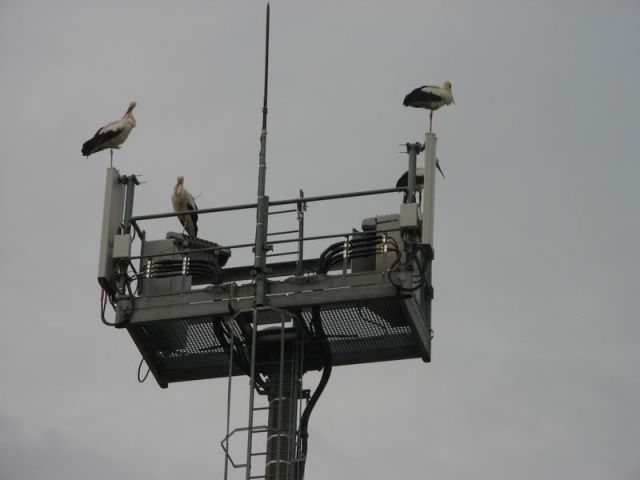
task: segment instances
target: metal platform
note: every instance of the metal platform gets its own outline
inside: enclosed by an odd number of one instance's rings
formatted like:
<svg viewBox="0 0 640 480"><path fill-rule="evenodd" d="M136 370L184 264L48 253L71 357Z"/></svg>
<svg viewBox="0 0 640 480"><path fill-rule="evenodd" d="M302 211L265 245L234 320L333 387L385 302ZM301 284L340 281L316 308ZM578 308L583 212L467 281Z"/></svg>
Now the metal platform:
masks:
<svg viewBox="0 0 640 480"><path fill-rule="evenodd" d="M127 329L158 383L163 388L174 382L249 374L234 363L230 368L227 334L240 342L243 352L253 351L247 330L258 331L283 322L283 311L295 328L305 329L318 341L313 324L321 323L332 366L415 358L430 362L431 328L430 307L432 296L431 282L433 195L425 195L421 213L415 201L415 162L422 145L409 143L409 186L311 197L303 197L274 201L265 196L261 203L199 209L199 215L242 210L261 210L266 241L224 245L178 233L169 232L164 239L148 239L140 223L180 215L176 212L133 216L134 188L139 183L135 176L124 176L112 168L107 170L103 226L98 279L103 291L102 318L104 323ZM304 237L306 204L366 196L393 194L406 193L398 212L362 219L359 231ZM268 216L294 213L297 229L269 232L266 227ZM263 252L252 265L225 267L233 252L245 248ZM304 258L304 246L309 242L323 242L324 250L318 258ZM104 318L107 301L115 308L115 320L112 324ZM430 178L435 175L435 148L430 150ZM272 259L295 254L296 261L276 262ZM237 315L258 312L250 324ZM303 371L323 368L309 359ZM138 242L139 253L133 254L132 249ZM436 138L428 135L427 140L433 143Z"/></svg>
<svg viewBox="0 0 640 480"><path fill-rule="evenodd" d="M422 287L413 292L399 292L396 286L389 281L388 273L372 273L306 277L270 282L268 298L270 306L300 315L310 327L312 307L318 307L331 350L333 365L342 365L413 358L420 358L429 362L431 333L428 304L431 296L429 287ZM173 382L211 378L226 377L229 372L229 357L214 333L215 322L231 322L234 312L250 311L254 302L252 285L242 286L231 284L177 294L135 298L132 306L126 297L119 301L119 313L127 315L126 327L154 375L159 385L164 387ZM277 324L280 318L269 310L259 311L259 325ZM411 284L413 271L401 271L393 274L394 283ZM244 374L236 368L235 374Z"/></svg>
<svg viewBox="0 0 640 480"><path fill-rule="evenodd" d="M127 330L161 388L175 382L227 377L227 409L226 434L220 445L225 453L225 480L231 468L244 469L245 479L303 480L307 458L310 415L328 383L333 366L416 358L431 361L431 318L434 202L435 198L436 136L430 132L425 137L425 144L407 142L408 166L404 185L398 180L396 187L307 197L301 189L297 198L273 201L265 192L266 165L269 8L267 4L264 95L256 203L198 209L194 202L176 206L184 178L179 176L171 202L182 211L133 216L134 192L140 183L136 175L122 175L112 167L107 170L97 282L101 285L101 317L103 324ZM305 217L308 203L379 195L404 193L403 199L389 215L353 218L351 231L305 237ZM172 218L184 225L185 215L194 223L204 215L255 210L255 237L249 242L222 245L197 236L198 228L188 228L189 234L169 232L164 239L148 239L142 222ZM235 374L249 377L248 425L231 429L232 382ZM228 268L227 263L239 249L252 249L253 263ZM246 436L245 460L232 460L230 439ZM322 371L313 391L303 385L304 374L312 370ZM310 242L323 242L318 258L304 258ZM425 164L421 184L417 183L417 154L425 151ZM266 436L266 448L255 450L253 436ZM268 412L267 425L260 425L254 416L259 410ZM293 212L296 229L280 221ZM115 310L114 322L105 316L108 304ZM207 232L222 232L226 224L219 222ZM256 404L256 394L266 400L267 405ZM276 228L270 228L270 218L277 215ZM260 465L265 474L251 473ZM296 261L275 261L294 256ZM361 219L360 230L353 228Z"/></svg>

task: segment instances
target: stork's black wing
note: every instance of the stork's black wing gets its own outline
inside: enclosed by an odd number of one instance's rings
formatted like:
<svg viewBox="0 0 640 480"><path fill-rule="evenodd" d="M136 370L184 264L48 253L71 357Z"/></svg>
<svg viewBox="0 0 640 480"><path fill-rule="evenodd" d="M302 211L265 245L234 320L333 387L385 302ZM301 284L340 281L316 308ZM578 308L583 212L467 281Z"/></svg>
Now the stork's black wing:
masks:
<svg viewBox="0 0 640 480"><path fill-rule="evenodd" d="M419 107L424 108L428 108L427 105L431 103L439 102L443 100L442 96L430 90L428 86L424 86L415 89L406 96L403 103L404 106Z"/></svg>
<svg viewBox="0 0 640 480"><path fill-rule="evenodd" d="M82 152L83 156L88 156L96 152L101 150L100 146L119 135L121 133L121 129L112 130L108 130L101 133L104 128L99 128L94 137L84 143L82 147Z"/></svg>

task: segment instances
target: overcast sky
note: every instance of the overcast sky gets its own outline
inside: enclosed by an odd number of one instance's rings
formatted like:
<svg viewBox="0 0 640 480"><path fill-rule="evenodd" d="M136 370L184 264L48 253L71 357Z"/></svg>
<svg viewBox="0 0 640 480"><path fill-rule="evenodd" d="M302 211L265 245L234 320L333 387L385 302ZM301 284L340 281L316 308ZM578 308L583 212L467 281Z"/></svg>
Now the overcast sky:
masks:
<svg viewBox="0 0 640 480"><path fill-rule="evenodd" d="M424 140L427 114L401 106L404 95L417 86L451 80L456 103L435 113L439 157L448 179L437 184L433 319L433 362L405 361L337 368L311 419L307 478L538 480L542 478L637 480L640 476L640 354L639 155L640 4L634 2L285 1L273 0L267 191L273 199L294 197L302 187L307 196L392 186L407 164L399 143ZM141 174L146 182L136 193L135 214L168 212L175 175L183 175L202 208L255 201L262 93L264 2L169 1L0 0L0 231L2 320L0 324L0 480L222 478L226 383L222 380L174 384L162 391L152 378L140 386L135 378L139 355L128 335L100 324L96 273L107 152L83 159L79 147L102 125L121 116L130 100L137 100L137 126L114 161L120 172ZM363 217L399 211L400 194L309 208L308 233L335 233L359 226ZM253 241L252 215L202 218L200 236L222 243ZM146 225L151 239L178 228L173 219ZM230 264L245 265L249 257L237 255ZM240 389L237 412L245 409Z"/></svg>

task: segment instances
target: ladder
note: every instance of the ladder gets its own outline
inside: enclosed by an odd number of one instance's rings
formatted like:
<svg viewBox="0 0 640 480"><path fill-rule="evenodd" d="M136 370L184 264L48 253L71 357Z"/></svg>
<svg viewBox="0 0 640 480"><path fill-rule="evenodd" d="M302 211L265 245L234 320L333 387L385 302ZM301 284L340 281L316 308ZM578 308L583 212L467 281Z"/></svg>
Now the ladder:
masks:
<svg viewBox="0 0 640 480"><path fill-rule="evenodd" d="M298 463L302 461L298 429L300 421L301 403L305 395L302 385L304 354L304 336L301 329L295 327L295 321L289 312L269 307L255 307L251 310L252 318L249 346L233 333L242 329L237 323L238 316L249 312L240 312L224 320L229 338L229 370L227 396L227 417L226 434L221 443L225 456L224 479L229 480L230 466L236 469L245 469L245 480L255 479L298 480ZM249 356L249 384L250 388L247 426L231 429L230 423L231 413L232 381L235 365L241 355ZM233 460L228 443L232 436L246 432L246 450L243 464ZM280 318L279 326L266 326L260 328L260 312L271 314L276 313ZM269 420L266 425L255 425L255 413L267 410ZM266 434L266 447L263 451L256 448L256 436ZM260 456L264 461L264 473L254 472L253 463ZM266 404L257 402L256 393L267 400Z"/></svg>
<svg viewBox="0 0 640 480"><path fill-rule="evenodd" d="M307 209L307 202L304 201L304 191L300 188L298 200L295 208L280 210L268 210L267 214L268 216L284 214L296 212L297 228L289 230L271 232L267 233L267 237L271 237L290 234L297 234L296 241L297 245L296 249L288 251L273 253L268 253L266 257L286 256L297 255L296 276L299 277L303 275L304 239L304 216ZM275 242L280 244L289 243L294 241L294 239L288 239Z"/></svg>

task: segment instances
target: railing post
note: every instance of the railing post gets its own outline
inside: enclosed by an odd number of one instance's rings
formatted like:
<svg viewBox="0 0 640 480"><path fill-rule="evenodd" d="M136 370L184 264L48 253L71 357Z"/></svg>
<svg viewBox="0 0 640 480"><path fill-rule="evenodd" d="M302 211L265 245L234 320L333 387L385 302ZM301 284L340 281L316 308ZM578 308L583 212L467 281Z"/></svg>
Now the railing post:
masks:
<svg viewBox="0 0 640 480"><path fill-rule="evenodd" d="M407 143L407 150L409 155L408 170L407 197L406 203L415 203L416 179L416 158L420 147L418 143L414 144Z"/></svg>
<svg viewBox="0 0 640 480"><path fill-rule="evenodd" d="M138 178L134 175L124 176L120 177L120 181L126 185L126 191L124 212L123 223L123 233L126 234L130 233L131 227L130 219L132 218L133 204L134 198L135 186L139 184Z"/></svg>
<svg viewBox="0 0 640 480"><path fill-rule="evenodd" d="M343 246L343 276L346 276L348 267L349 242L349 236L345 236L345 240Z"/></svg>
<svg viewBox="0 0 640 480"><path fill-rule="evenodd" d="M435 192L436 162L436 135L432 133L427 133L425 139L425 155L424 178L423 194L424 198L423 203L422 243L423 244L430 245L433 249L433 241L434 237L433 232L434 214Z"/></svg>
<svg viewBox="0 0 640 480"><path fill-rule="evenodd" d="M304 197L304 193L302 189L300 189L299 194L300 201L297 202L297 209L298 231L298 256L296 268L296 276L300 278L303 274L303 265L304 257L303 252L304 244L303 240L304 236L304 211L306 207L304 201L302 200Z"/></svg>

